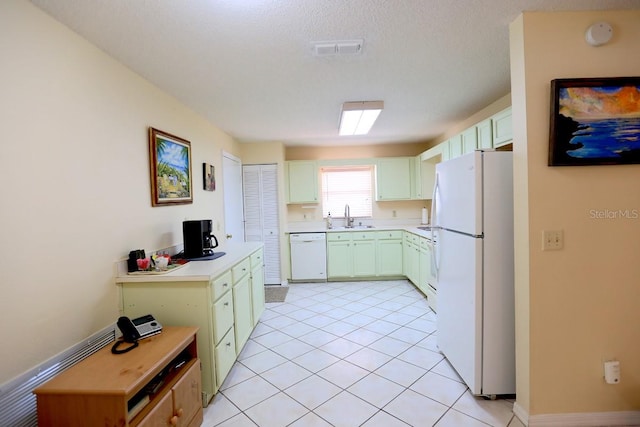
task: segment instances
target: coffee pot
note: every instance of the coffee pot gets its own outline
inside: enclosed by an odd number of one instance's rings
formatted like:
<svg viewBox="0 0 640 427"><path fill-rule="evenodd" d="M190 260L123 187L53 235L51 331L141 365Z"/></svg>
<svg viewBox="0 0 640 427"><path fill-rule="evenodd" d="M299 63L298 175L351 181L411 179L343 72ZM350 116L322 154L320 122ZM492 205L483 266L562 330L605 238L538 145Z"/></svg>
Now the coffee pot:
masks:
<svg viewBox="0 0 640 427"><path fill-rule="evenodd" d="M184 257L190 259L206 257L214 255L213 249L219 246L217 239L212 233L212 220L189 220L183 222L183 231Z"/></svg>

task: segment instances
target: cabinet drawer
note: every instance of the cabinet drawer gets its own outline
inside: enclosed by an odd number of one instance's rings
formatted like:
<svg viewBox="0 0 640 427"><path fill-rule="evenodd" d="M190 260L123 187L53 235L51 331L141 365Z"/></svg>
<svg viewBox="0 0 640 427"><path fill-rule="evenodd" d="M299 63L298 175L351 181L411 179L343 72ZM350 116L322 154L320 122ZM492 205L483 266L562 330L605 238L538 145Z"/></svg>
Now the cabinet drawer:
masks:
<svg viewBox="0 0 640 427"><path fill-rule="evenodd" d="M223 296L214 304L213 311L213 325L215 342L218 343L227 332L233 325L234 320L233 297L231 292L228 292Z"/></svg>
<svg viewBox="0 0 640 427"><path fill-rule="evenodd" d="M226 292L231 289L232 283L232 278L231 271L227 271L222 275L212 281L212 297L214 302L219 298Z"/></svg>
<svg viewBox="0 0 640 427"><path fill-rule="evenodd" d="M259 250L251 255L250 257L250 261L251 269L253 269L258 266L263 264L263 250Z"/></svg>
<svg viewBox="0 0 640 427"><path fill-rule="evenodd" d="M351 239L351 233L349 232L341 232L337 233L327 233L327 240L330 241L350 241Z"/></svg>
<svg viewBox="0 0 640 427"><path fill-rule="evenodd" d="M375 240L376 234L376 232L361 232L353 231L355 232L351 232L352 238L353 241L370 240Z"/></svg>
<svg viewBox="0 0 640 427"><path fill-rule="evenodd" d="M432 245L431 240L427 238L422 237L421 239L420 237L420 247L424 249L431 249Z"/></svg>
<svg viewBox="0 0 640 427"><path fill-rule="evenodd" d="M411 233L406 233L404 236L405 243L413 244L418 245L419 243L419 236Z"/></svg>
<svg viewBox="0 0 640 427"><path fill-rule="evenodd" d="M234 363L236 359L236 349L234 333L235 335L234 328L231 328L221 341L215 348L216 375L217 387L221 386Z"/></svg>
<svg viewBox="0 0 640 427"><path fill-rule="evenodd" d="M246 275L250 272L250 260L251 259L247 258L242 261L232 268L232 272L233 282L235 284Z"/></svg>
<svg viewBox="0 0 640 427"><path fill-rule="evenodd" d="M377 239L381 240L386 239L402 239L404 233L400 230L391 230L389 231L378 231L376 234Z"/></svg>

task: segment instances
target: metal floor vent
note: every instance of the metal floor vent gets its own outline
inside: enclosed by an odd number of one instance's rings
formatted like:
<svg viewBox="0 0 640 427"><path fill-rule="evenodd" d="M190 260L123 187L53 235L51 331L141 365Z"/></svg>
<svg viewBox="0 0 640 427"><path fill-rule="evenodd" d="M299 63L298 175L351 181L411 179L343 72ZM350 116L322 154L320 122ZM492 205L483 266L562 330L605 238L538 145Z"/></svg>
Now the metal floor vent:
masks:
<svg viewBox="0 0 640 427"><path fill-rule="evenodd" d="M32 391L39 386L61 372L79 362L109 344L115 340L115 325L111 325L49 360L14 379L0 386L0 427L33 427L37 426L36 398Z"/></svg>

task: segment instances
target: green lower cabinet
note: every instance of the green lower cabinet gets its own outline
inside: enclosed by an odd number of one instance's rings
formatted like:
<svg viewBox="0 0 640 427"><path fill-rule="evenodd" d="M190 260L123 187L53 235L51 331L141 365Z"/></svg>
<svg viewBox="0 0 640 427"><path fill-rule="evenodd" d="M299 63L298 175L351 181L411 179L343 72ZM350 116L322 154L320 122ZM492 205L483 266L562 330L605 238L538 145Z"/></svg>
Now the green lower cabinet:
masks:
<svg viewBox="0 0 640 427"><path fill-rule="evenodd" d="M235 338L236 353L239 354L250 335L253 329L251 298L250 279L249 275L245 275L238 283L233 286L233 304L234 316Z"/></svg>
<svg viewBox="0 0 640 427"><path fill-rule="evenodd" d="M403 268L404 274L412 283L417 284L419 283L419 236L406 232L404 233L403 250Z"/></svg>
<svg viewBox="0 0 640 427"><path fill-rule="evenodd" d="M403 256L402 231L386 231L384 232L378 232L377 239L377 276L399 276L403 275Z"/></svg>
<svg viewBox="0 0 640 427"><path fill-rule="evenodd" d="M251 290L252 312L252 320L253 326L257 325L260 318L265 309L265 300L264 277L264 269L262 263L251 270Z"/></svg>
<svg viewBox="0 0 640 427"><path fill-rule="evenodd" d="M431 254L432 248L431 241L424 237L412 234L407 232L404 236L403 243L403 256L404 254L403 268L404 274L420 291L426 295L429 288L429 284L432 280L431 269Z"/></svg>
<svg viewBox="0 0 640 427"><path fill-rule="evenodd" d="M418 288L425 294L428 285L430 273L430 253L429 249L421 246L418 252L419 254L419 277Z"/></svg>
<svg viewBox="0 0 640 427"><path fill-rule="evenodd" d="M227 333L215 347L214 351L216 363L215 364L215 368L217 384L217 388L219 389L235 362L237 357L236 348L234 328L231 328Z"/></svg>
<svg viewBox="0 0 640 427"><path fill-rule="evenodd" d="M352 245L353 257L353 277L370 277L376 275L376 243L374 239L369 240L361 240L353 241Z"/></svg>
<svg viewBox="0 0 640 427"><path fill-rule="evenodd" d="M352 277L352 260L351 241L350 240L332 241L327 241L327 256L328 278L347 277Z"/></svg>
<svg viewBox="0 0 640 427"><path fill-rule="evenodd" d="M403 275L403 254L402 231L396 230L389 231L356 231L333 233L327 233L327 253L328 279L353 278L396 277Z"/></svg>

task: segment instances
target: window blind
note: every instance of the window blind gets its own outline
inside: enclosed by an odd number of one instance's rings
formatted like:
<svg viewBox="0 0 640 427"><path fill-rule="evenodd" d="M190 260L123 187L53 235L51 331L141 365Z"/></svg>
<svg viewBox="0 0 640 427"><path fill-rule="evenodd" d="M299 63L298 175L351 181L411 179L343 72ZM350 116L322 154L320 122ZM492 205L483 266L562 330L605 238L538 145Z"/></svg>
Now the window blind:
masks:
<svg viewBox="0 0 640 427"><path fill-rule="evenodd" d="M330 211L332 218L344 218L345 205L349 204L351 217L372 217L372 196L373 166L369 165L364 166L355 166L325 167L321 168L322 204L323 217L326 217Z"/></svg>

